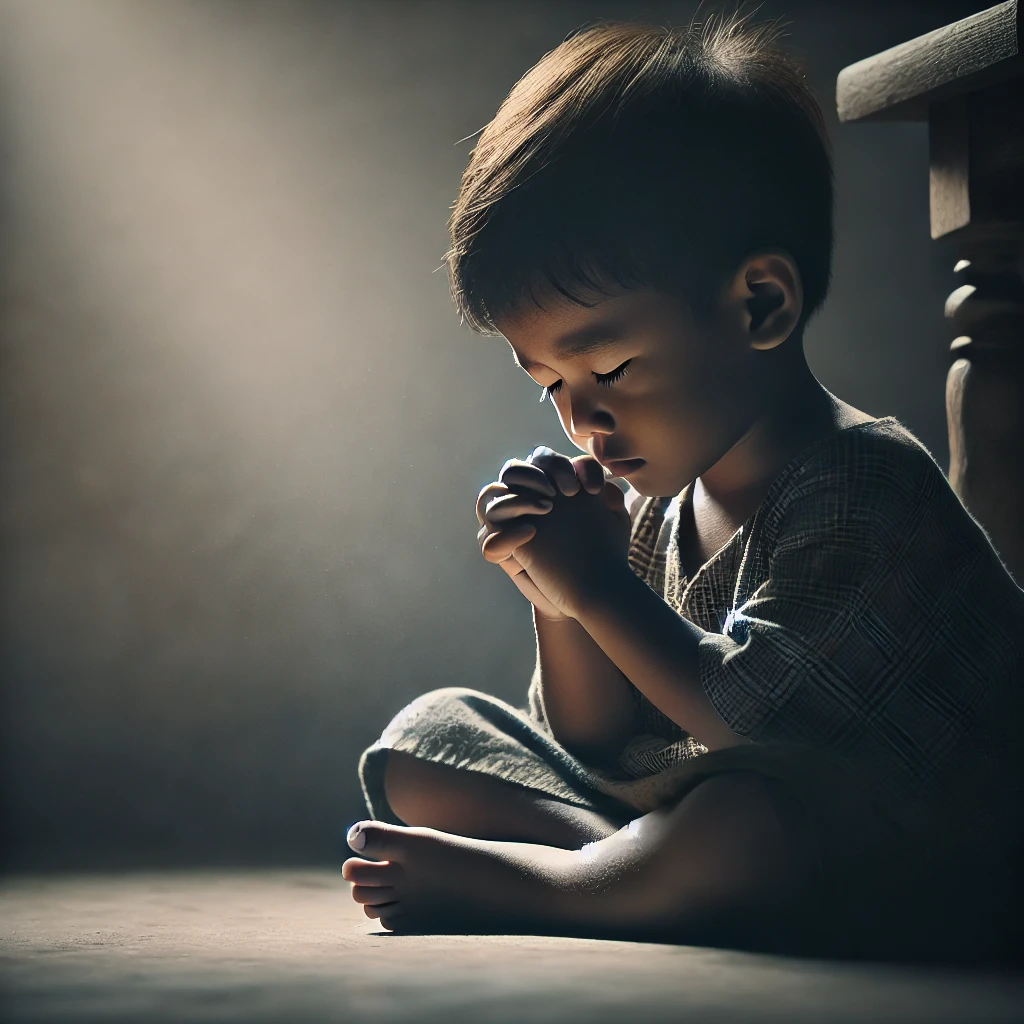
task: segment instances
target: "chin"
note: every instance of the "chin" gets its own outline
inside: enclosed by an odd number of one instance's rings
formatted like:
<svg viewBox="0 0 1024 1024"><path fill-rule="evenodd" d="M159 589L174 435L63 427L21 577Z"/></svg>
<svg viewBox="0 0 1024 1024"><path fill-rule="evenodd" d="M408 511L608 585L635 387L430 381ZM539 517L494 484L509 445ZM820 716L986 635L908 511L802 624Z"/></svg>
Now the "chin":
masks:
<svg viewBox="0 0 1024 1024"><path fill-rule="evenodd" d="M649 476L645 471L649 468L645 465L640 472L630 475L628 482L636 492L646 497L675 497L690 483L690 479L681 479L658 477L652 472Z"/></svg>
<svg viewBox="0 0 1024 1024"><path fill-rule="evenodd" d="M650 466L646 465L627 477L616 478L628 485L635 491L645 497L655 496L661 493L656 490L657 481L647 472Z"/></svg>
<svg viewBox="0 0 1024 1024"><path fill-rule="evenodd" d="M645 464L625 477L614 478L629 486L639 494L645 497L673 497L685 488L689 480L684 480L676 486L675 480L665 478L659 474L649 462Z"/></svg>

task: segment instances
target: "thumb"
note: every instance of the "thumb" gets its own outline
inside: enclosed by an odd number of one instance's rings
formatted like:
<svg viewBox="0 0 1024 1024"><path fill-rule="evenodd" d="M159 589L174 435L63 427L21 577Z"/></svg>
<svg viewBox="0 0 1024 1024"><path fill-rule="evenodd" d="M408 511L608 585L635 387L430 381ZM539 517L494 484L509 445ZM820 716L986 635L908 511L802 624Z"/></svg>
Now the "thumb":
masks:
<svg viewBox="0 0 1024 1024"><path fill-rule="evenodd" d="M624 493L620 487L609 480L605 484L600 493L600 496L606 507L611 511L616 512L620 512L625 510L625 497Z"/></svg>
<svg viewBox="0 0 1024 1024"><path fill-rule="evenodd" d="M605 472L602 466L592 455L579 455L570 460L583 488L590 494L598 494L605 481Z"/></svg>

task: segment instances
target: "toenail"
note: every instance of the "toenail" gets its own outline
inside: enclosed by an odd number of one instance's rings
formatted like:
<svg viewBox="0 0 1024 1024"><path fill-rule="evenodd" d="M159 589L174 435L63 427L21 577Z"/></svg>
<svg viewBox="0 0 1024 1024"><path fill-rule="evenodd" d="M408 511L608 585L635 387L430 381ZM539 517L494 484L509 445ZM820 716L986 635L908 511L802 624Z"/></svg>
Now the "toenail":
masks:
<svg viewBox="0 0 1024 1024"><path fill-rule="evenodd" d="M361 823L355 823L350 829L347 835L347 842L349 846L356 850L360 850L365 846L366 840L366 835L362 830Z"/></svg>

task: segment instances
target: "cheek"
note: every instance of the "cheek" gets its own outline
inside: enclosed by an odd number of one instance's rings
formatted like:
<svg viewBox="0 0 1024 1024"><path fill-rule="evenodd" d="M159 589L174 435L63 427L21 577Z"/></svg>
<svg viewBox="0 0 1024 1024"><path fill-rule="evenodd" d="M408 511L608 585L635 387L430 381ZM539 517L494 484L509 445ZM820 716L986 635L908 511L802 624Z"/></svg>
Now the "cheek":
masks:
<svg viewBox="0 0 1024 1024"><path fill-rule="evenodd" d="M685 420L691 420L702 417L719 405L722 399L722 382L728 378L721 368L709 364L707 360L691 359L683 366L678 365L666 366L659 379L656 393L651 396L651 405L661 408L666 413Z"/></svg>
<svg viewBox="0 0 1024 1024"><path fill-rule="evenodd" d="M635 402L631 402L628 415L630 422L649 428L661 426L676 425L691 418L695 409L702 407L701 390L693 387L692 382L683 381L676 378L662 378L656 387L649 390L636 398Z"/></svg>

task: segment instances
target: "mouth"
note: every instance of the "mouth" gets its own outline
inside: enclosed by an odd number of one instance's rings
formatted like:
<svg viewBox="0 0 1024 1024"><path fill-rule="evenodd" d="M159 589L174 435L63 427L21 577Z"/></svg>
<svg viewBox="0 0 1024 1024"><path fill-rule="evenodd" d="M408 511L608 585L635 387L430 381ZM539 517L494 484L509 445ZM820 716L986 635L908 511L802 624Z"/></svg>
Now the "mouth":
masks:
<svg viewBox="0 0 1024 1024"><path fill-rule="evenodd" d="M625 477L638 469L645 464L645 460L641 458L614 461L602 463L604 466L611 471L614 476L621 477Z"/></svg>

